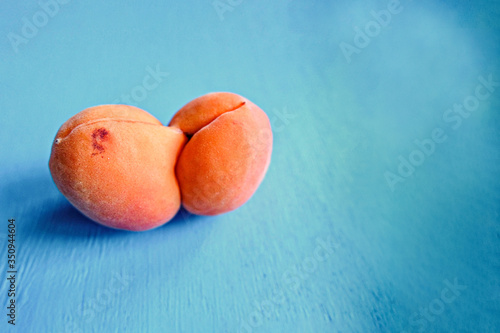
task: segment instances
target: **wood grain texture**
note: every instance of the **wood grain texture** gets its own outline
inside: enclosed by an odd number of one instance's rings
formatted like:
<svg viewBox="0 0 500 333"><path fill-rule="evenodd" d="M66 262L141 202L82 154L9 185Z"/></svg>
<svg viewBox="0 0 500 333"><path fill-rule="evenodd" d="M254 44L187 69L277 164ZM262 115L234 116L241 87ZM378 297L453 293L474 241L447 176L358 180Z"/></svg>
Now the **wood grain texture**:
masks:
<svg viewBox="0 0 500 333"><path fill-rule="evenodd" d="M456 130L442 118L445 111L473 94L481 76L499 81L498 2L476 1L473 9L468 2L400 1L404 9L348 63L338 44L353 43L356 28L374 19L369 12L387 9L387 1L243 1L220 16L210 2L177 2L119 3L115 1L73 1L61 6L56 16L16 52L5 37L0 48L0 154L0 332L462 332L500 332L499 154L498 147L500 92L498 86ZM72 207L53 185L47 166L53 137L61 124L77 112L93 105L129 100L166 123L180 107L193 98L212 91L232 91L249 98L269 115L274 135L273 156L267 176L251 200L237 210L220 216L200 217L181 211L170 223L152 231L137 233L113 230L95 224ZM7 218L17 219L17 327L7 325ZM414 171L391 189L384 175L388 171L398 175L399 155L406 159L438 127L448 136ZM36 1L17 4L0 3L0 35L21 34L23 16L30 19L40 8Z"/></svg>

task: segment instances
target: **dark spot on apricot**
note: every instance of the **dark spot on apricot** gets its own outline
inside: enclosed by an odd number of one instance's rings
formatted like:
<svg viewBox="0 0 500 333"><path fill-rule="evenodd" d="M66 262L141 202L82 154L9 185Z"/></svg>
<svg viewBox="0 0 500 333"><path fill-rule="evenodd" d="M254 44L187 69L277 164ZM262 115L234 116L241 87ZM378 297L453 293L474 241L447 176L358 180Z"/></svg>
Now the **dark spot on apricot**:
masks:
<svg viewBox="0 0 500 333"><path fill-rule="evenodd" d="M246 102L241 102L240 104L233 108L227 111L228 112L234 111L240 108L246 104Z"/></svg>
<svg viewBox="0 0 500 333"><path fill-rule="evenodd" d="M93 131L91 137L92 135L92 144L94 151L91 156L95 156L95 155L103 153L105 151L105 147L101 143L106 140L109 133L105 128L98 128Z"/></svg>
<svg viewBox="0 0 500 333"><path fill-rule="evenodd" d="M104 139L109 133L105 128L100 128L93 131L92 136L94 139L101 138L99 139Z"/></svg>

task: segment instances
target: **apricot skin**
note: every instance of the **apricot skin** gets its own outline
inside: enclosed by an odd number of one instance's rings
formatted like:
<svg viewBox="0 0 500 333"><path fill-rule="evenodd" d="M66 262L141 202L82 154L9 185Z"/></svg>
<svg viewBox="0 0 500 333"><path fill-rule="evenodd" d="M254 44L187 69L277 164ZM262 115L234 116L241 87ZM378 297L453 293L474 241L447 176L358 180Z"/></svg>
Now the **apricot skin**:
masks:
<svg viewBox="0 0 500 333"><path fill-rule="evenodd" d="M244 97L232 93L220 92L201 96L187 104L175 114L169 126L180 128L185 133L192 136L180 155L176 168L176 173L181 191L183 207L191 213L202 215L216 215L231 211L241 206L252 196L262 181L270 164L272 148L272 133L270 123L266 114L257 106Z"/></svg>
<svg viewBox="0 0 500 333"><path fill-rule="evenodd" d="M91 219L101 224L114 228L137 231L151 229L163 224L172 218L177 212L180 206L180 194L174 171L176 160L186 141L186 137L181 131L164 126L150 114L135 107L120 105L105 105L87 109L69 119L59 130L52 148L49 166L54 181L58 188L75 207Z"/></svg>

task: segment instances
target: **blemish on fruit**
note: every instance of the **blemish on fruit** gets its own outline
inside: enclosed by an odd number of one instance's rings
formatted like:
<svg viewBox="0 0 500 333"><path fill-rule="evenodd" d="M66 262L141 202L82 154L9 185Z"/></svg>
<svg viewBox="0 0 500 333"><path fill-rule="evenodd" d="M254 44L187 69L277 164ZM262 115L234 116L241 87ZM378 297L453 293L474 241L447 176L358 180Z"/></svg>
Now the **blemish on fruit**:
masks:
<svg viewBox="0 0 500 333"><path fill-rule="evenodd" d="M232 109L228 110L227 112L235 111L240 108L246 104L246 102L242 101L244 102L242 102L238 105Z"/></svg>
<svg viewBox="0 0 500 333"><path fill-rule="evenodd" d="M101 143L106 140L109 133L105 128L98 128L93 131L91 137L92 135L92 144L94 151L92 154L92 156L103 153L105 151L105 147Z"/></svg>

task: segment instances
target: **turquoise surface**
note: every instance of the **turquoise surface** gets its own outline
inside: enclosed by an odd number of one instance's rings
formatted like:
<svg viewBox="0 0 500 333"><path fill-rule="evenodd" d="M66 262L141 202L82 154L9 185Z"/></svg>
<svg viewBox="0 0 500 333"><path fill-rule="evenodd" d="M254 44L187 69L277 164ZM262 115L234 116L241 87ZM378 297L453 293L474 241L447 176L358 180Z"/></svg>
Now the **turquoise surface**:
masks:
<svg viewBox="0 0 500 333"><path fill-rule="evenodd" d="M0 332L500 332L500 163L499 144L500 76L499 59L500 3L496 1L347 1L293 0L147 1L7 0L0 3L0 223ZM144 109L166 124L180 107L195 97L214 91L231 91L249 98L268 114L274 131L274 150L268 174L252 199L236 211L213 217L194 216L181 211L173 221L157 229L139 233L112 230L92 222L75 210L56 188L48 171L50 148L58 128L71 116L90 106L113 103L132 104ZM9 222L15 218L15 282L9 281ZM15 299L15 326L9 323L9 303Z"/></svg>

